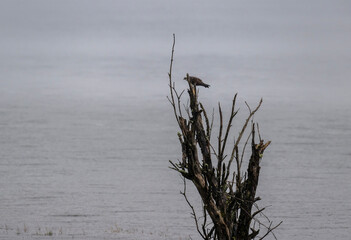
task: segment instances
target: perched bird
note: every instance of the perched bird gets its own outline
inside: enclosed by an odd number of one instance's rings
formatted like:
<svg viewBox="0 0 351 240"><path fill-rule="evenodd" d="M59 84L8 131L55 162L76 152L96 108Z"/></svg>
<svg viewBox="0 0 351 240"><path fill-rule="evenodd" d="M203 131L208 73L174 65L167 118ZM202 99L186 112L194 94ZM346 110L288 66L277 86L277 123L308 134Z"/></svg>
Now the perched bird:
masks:
<svg viewBox="0 0 351 240"><path fill-rule="evenodd" d="M208 88L211 86L207 84L206 84L200 79L196 77L192 76L189 76L189 79L190 83L196 86L204 86L202 87ZM187 80L187 77L185 77L184 80Z"/></svg>

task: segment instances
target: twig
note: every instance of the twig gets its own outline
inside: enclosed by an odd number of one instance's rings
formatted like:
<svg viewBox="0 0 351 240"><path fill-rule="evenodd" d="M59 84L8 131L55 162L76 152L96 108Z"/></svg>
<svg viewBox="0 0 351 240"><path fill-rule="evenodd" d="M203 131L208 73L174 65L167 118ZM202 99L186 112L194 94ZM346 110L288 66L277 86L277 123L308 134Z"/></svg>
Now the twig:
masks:
<svg viewBox="0 0 351 240"><path fill-rule="evenodd" d="M178 116L176 107L173 93L174 87L173 89L172 79L172 75L173 59L174 55L175 39L175 34L173 34L173 39L172 50L170 63L170 67L168 75L169 77L169 85L171 97L171 99L168 98L170 97L167 97L169 101L170 101L173 108L174 114L177 122L180 127L179 117Z"/></svg>
<svg viewBox="0 0 351 240"><path fill-rule="evenodd" d="M194 208L188 199L186 193L186 181L184 177L183 178L183 186L184 184L183 192L180 192L181 195L183 195L189 207L191 208L193 217L195 221L196 227L198 232L201 236L203 239L207 239L205 237L201 232L199 228L198 220Z"/></svg>
<svg viewBox="0 0 351 240"><path fill-rule="evenodd" d="M273 233L272 231L281 225L283 221L281 221L281 222L272 228L271 227L272 223L271 221L269 228L268 226L268 230L265 235L264 235L258 240L261 240L265 238L271 231L274 236L276 240L277 239Z"/></svg>
<svg viewBox="0 0 351 240"><path fill-rule="evenodd" d="M240 142L241 139L243 135L250 120L260 107L262 103L262 99L261 99L257 107L252 111L251 110L248 106L250 113L244 124L244 125L241 130L239 134L239 136L233 148L230 160L229 161L229 162L233 161L234 156L236 147L237 147Z"/></svg>
<svg viewBox="0 0 351 240"><path fill-rule="evenodd" d="M259 128L259 124L257 123L256 123L258 135L259 136L259 140L261 143L262 140Z"/></svg>
<svg viewBox="0 0 351 240"><path fill-rule="evenodd" d="M252 134L252 133L251 131L246 141L245 140L244 148L243 146L240 162L240 167L242 164L243 158L245 153L246 147L250 138Z"/></svg>
<svg viewBox="0 0 351 240"><path fill-rule="evenodd" d="M233 99L232 104L231 112L229 120L227 126L227 128L223 142L223 145L221 151L223 155L226 145L227 139L229 135L230 130L232 125L232 122L234 118L238 112L240 110L234 111L235 109L236 100L237 96L237 93L236 93Z"/></svg>

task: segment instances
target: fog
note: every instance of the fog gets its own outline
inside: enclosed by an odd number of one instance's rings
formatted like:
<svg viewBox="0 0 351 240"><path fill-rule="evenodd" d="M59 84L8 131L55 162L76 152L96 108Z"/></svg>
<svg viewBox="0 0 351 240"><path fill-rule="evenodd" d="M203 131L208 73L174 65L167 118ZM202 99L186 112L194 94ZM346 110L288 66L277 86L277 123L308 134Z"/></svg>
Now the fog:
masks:
<svg viewBox="0 0 351 240"><path fill-rule="evenodd" d="M259 75L274 80L274 85L286 83L286 78L294 77L287 82L295 87L301 88L318 86L318 90L326 94L331 86L337 96L343 96L342 101L348 101L348 93L346 89L350 89L350 83L347 79L350 73L350 3L346 1L284 1L225 1L220 4L200 1L184 1L170 2L153 0L146 3L142 1L67 1L0 1L0 30L1 72L2 82L8 82L12 75L20 74L18 69L37 69L39 77L45 75L47 67L60 73L79 72L80 76L75 76L74 81L85 78L99 78L96 83L101 89L105 85L104 81L110 77L121 89L128 82L135 82L139 85L145 83L156 82L152 87L152 91L164 91L159 88L166 74L173 32L177 35L176 55L177 73L179 78L186 72L198 74L221 82L223 72L234 71L228 75L235 81L235 75L242 71L263 71ZM25 73L20 80L25 82L31 79L31 73ZM85 85L85 80L76 84ZM192 69L186 68L191 63Z"/></svg>
<svg viewBox="0 0 351 240"><path fill-rule="evenodd" d="M180 90L187 86L182 78L188 73L198 76L212 87L200 91L201 99L211 110L220 100L225 107L235 93L239 91L239 101L254 104L263 96L264 102L259 118L261 127L274 143L263 171L261 192L268 205L272 205L271 215L273 219L285 221L278 233L282 238L329 239L337 235L339 239L347 239L346 231L350 224L350 187L346 186L349 182L351 131L350 121L351 113L351 1L307 1L188 1L134 0L128 1L54 0L1 0L0 5L0 141L0 191L4 193L0 200L0 236L14 238L18 226L34 224L32 231L37 225L68 229L62 237L73 236L79 239L112 238L121 236L104 232L116 223L127 229L143 229L148 232L162 232L158 239L176 239L196 236L187 207L178 195L181 185L176 175L168 169L168 159L177 159L179 155L175 124L166 97L168 93L168 75L173 32L176 37L173 79ZM149 235L124 232L122 239L149 239ZM82 218L75 222L72 212ZM79 230L84 228L86 235L80 235ZM334 191L328 197L322 192ZM320 199L314 204L316 195Z"/></svg>

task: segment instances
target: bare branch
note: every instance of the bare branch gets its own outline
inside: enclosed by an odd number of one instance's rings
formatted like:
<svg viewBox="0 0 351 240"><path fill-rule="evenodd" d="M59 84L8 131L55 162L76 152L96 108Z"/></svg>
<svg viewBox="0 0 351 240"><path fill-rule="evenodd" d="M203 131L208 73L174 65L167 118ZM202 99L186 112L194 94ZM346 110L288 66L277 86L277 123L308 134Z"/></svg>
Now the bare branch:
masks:
<svg viewBox="0 0 351 240"><path fill-rule="evenodd" d="M183 187L183 192L180 192L184 197L189 207L191 208L193 217L195 222L198 233L200 234L203 239L207 239L205 237L200 230L199 227L198 221L194 207L192 205L188 199L186 193L186 181L184 177L183 179L183 183L184 189Z"/></svg>
<svg viewBox="0 0 351 240"><path fill-rule="evenodd" d="M223 116L220 103L218 103L219 116L220 126L218 138L218 155L217 172L217 181L220 182L222 168L223 156L222 148L221 146L222 142L222 138L223 122Z"/></svg>
<svg viewBox="0 0 351 240"><path fill-rule="evenodd" d="M260 134L259 125L260 124L256 123L258 135L259 136L259 140L261 143L262 139Z"/></svg>
<svg viewBox="0 0 351 240"><path fill-rule="evenodd" d="M240 167L242 164L243 158L245 153L246 147L250 138L252 134L252 133L251 131L246 141L245 142L244 146L242 150L242 153L240 161Z"/></svg>
<svg viewBox="0 0 351 240"><path fill-rule="evenodd" d="M252 218L253 218L258 214L264 211L265 209L266 208L261 208L263 209L260 209L253 214L252 213Z"/></svg>
<svg viewBox="0 0 351 240"><path fill-rule="evenodd" d="M236 100L237 96L237 93L236 93L233 99L232 104L231 112L229 120L227 126L227 128L223 142L223 145L221 151L223 155L226 145L227 139L229 135L230 130L232 125L232 122L234 118L238 112L239 111L234 111L235 109Z"/></svg>
<svg viewBox="0 0 351 240"><path fill-rule="evenodd" d="M172 72L174 52L175 42L175 34L173 34L173 39L172 50L170 63L170 67L168 75L169 77L169 84L171 99L168 101L170 101L173 108L173 110L176 120L179 126L179 119L177 111L173 93L174 89L172 82Z"/></svg>
<svg viewBox="0 0 351 240"><path fill-rule="evenodd" d="M199 103L203 114L205 118L206 128L206 132L208 140L210 141L210 137L212 128L209 122L209 121L206 110L205 109L203 105L201 104L203 103Z"/></svg>
<svg viewBox="0 0 351 240"><path fill-rule="evenodd" d="M212 114L211 125L210 129L211 129L209 137L209 142L211 138L211 132L213 128L214 118L214 110L213 108Z"/></svg>
<svg viewBox="0 0 351 240"><path fill-rule="evenodd" d="M180 117L184 117L182 116L181 105L181 100L180 102L181 97L185 90L183 90L179 95L175 87L175 83L173 83L173 87L172 87L174 92L176 95L177 99L177 103L179 115Z"/></svg>
<svg viewBox="0 0 351 240"><path fill-rule="evenodd" d="M214 239L218 240L239 239L252 239L258 236L261 225L267 229L266 237L270 231L274 237L272 223L265 225L255 218L262 215L265 208L253 211L253 207L260 198L256 196L261 159L264 151L270 143L262 141L257 123L257 129L260 142L255 144L255 124L252 119L262 103L262 98L256 108L252 110L245 101L249 114L238 134L236 139L233 135L234 143L227 161L225 152L228 141L232 132L231 130L233 121L239 110L235 110L237 94L234 96L227 125L224 124L224 116L220 102L218 104L219 124L218 143L210 143L214 120L214 111L213 109L211 123L204 107L198 100L199 91L196 83L190 81L190 75L186 74L186 79L189 87L188 92L187 105L182 104L182 98L184 91L178 92L172 79L172 71L175 41L175 35L173 35L173 41L170 68L168 73L170 94L167 98L171 105L180 130L178 136L182 151L182 159L176 163L170 162L170 168L181 174L183 178L184 186L182 194L191 209L191 214L194 218L197 231L204 240ZM195 209L188 199L186 192L186 179L190 180L196 188L201 198L203 215L198 219ZM250 137L251 141L251 154L247 170L243 172L242 165L244 156ZM253 125L240 154L239 147L250 120ZM231 165L235 158L236 166L232 180L228 181ZM215 155L217 159L213 161ZM254 228L258 225L258 229Z"/></svg>
<svg viewBox="0 0 351 240"><path fill-rule="evenodd" d="M221 157L223 153L221 152L222 148L221 150L222 139L221 136L222 138L223 122L223 116L220 103L218 103L219 118L220 127L219 127L218 144L218 151L219 157Z"/></svg>
<svg viewBox="0 0 351 240"><path fill-rule="evenodd" d="M235 148L237 147L240 142L243 135L250 120L260 107L262 103L262 99L261 99L258 105L254 110L255 111L251 111L250 107L248 106L250 113L243 126L241 132L240 130L239 136L233 148L230 160L232 160L234 157L235 152Z"/></svg>
<svg viewBox="0 0 351 240"><path fill-rule="evenodd" d="M260 238L259 240L262 240L263 239L270 233L275 229L281 225L282 224L282 220L281 222L272 228L271 227L272 221L271 223L268 229L268 230L265 235ZM275 239L276 239L276 238L274 235Z"/></svg>

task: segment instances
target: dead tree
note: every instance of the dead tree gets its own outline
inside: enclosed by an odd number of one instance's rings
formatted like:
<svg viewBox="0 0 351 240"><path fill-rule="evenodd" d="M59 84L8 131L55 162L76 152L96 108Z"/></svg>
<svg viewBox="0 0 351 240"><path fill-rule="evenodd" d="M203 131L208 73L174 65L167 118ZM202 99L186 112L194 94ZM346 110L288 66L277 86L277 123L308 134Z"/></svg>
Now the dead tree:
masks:
<svg viewBox="0 0 351 240"><path fill-rule="evenodd" d="M258 184L260 171L260 162L264 152L271 142L262 140L259 132L258 125L252 121L254 115L262 104L262 99L252 111L247 103L249 114L231 148L229 156L225 153L233 121L238 112L235 107L237 94L233 98L229 120L225 126L221 105L218 106L219 116L219 124L218 141L215 147L211 142L211 134L213 126L213 114L211 122L204 107L199 101L197 87L191 83L187 73L189 104L186 108L182 106L181 98L184 92L178 93L172 80L172 70L175 40L174 34L169 74L169 84L170 94L168 98L173 108L174 114L180 130L178 136L182 151L182 158L176 163L170 161L171 168L179 172L184 179L184 189L183 194L192 211L198 233L204 239L212 239L225 240L234 239L239 240L262 239L280 225L273 226L270 220L268 226L260 222L256 217L263 214L264 208L258 209L256 202L261 199L255 195ZM198 218L195 210L188 199L186 193L186 180L192 181L202 199L202 217ZM251 138L251 154L246 173L242 174L244 153ZM260 228L266 227L265 235L259 236ZM248 128L250 131L247 139L243 140L244 133ZM258 133L259 142L256 144L256 129ZM231 171L232 165L236 165L235 171Z"/></svg>

